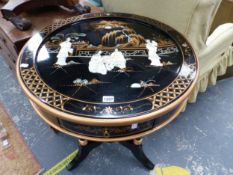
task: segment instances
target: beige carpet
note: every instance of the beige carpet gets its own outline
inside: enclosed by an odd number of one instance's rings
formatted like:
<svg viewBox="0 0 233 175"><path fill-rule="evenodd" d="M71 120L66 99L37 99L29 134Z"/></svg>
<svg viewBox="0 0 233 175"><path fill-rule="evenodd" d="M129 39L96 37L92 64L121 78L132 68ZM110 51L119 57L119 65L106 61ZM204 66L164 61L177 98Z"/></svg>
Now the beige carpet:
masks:
<svg viewBox="0 0 233 175"><path fill-rule="evenodd" d="M11 119L9 115L6 111L2 104L0 102L0 120L3 124L6 129L7 129L9 136L9 141L11 145L10 147L4 150L3 150L1 145L0 147L0 175L35 175L40 170L40 166L27 145L26 144L22 136L19 132L14 123Z"/></svg>

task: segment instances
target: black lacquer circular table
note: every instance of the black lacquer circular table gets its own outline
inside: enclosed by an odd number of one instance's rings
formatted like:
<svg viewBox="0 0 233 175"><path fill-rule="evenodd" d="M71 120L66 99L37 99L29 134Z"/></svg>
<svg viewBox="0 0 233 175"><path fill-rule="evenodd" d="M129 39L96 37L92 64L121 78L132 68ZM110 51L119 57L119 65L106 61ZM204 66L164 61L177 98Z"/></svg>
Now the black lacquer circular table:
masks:
<svg viewBox="0 0 233 175"><path fill-rule="evenodd" d="M21 51L17 64L17 76L21 86L40 117L54 129L80 139L80 152L67 168L71 169L76 167L86 156L90 151L102 142L118 142L130 149L137 159L141 161L145 167L151 169L153 164L147 159L142 150L141 138L167 125L181 112L194 86L198 76L198 62L193 50L189 43L182 35L172 28L158 21L136 15L113 13L102 13L100 14L87 14L67 19L51 25L33 36Z"/></svg>

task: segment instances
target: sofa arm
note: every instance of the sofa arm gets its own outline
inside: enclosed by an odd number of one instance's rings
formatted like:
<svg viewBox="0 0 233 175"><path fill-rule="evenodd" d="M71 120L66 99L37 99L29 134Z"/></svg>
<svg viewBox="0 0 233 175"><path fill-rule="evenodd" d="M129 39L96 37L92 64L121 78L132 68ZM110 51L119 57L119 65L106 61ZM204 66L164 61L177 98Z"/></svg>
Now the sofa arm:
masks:
<svg viewBox="0 0 233 175"><path fill-rule="evenodd" d="M227 47L233 44L233 23L227 23L222 25L221 25L215 29L213 33L209 36L206 42L206 46L208 46L202 50L199 55L200 58L210 59L215 56L221 54L221 52L224 52Z"/></svg>

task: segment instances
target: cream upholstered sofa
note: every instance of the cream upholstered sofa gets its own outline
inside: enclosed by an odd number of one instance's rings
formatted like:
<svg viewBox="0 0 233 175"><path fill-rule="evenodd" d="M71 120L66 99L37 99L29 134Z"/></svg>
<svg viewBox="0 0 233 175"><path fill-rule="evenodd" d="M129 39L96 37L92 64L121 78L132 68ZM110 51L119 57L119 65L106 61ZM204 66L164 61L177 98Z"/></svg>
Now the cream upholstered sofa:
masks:
<svg viewBox="0 0 233 175"><path fill-rule="evenodd" d="M119 12L136 14L156 19L171 26L186 36L192 45L198 57L200 64L200 72L198 82L189 99L189 102L195 102L198 92L204 92L207 88L208 85L215 85L216 83L217 76L225 73L227 67L233 65L233 23L224 24L220 26L210 35L210 28L221 1L222 0L102 0L105 11L110 12Z"/></svg>

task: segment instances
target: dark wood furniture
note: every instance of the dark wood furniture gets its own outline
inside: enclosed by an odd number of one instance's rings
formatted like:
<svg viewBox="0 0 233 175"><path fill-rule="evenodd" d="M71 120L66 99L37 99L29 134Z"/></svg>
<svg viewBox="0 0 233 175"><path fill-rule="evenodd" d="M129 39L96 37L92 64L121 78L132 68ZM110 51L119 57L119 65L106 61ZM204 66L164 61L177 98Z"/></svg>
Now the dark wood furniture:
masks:
<svg viewBox="0 0 233 175"><path fill-rule="evenodd" d="M0 55L2 55L12 71L15 72L15 65L18 54L21 49L31 36L50 24L60 21L62 19L73 16L78 14L75 12L71 12L55 7L49 7L45 8L42 8L38 10L28 11L27 13L23 13L22 16L23 17L31 21L33 21L32 26L29 30L25 31L21 31L16 28L12 23L8 21L3 18L1 12L0 15ZM83 0L80 0L80 3L91 7L91 13L101 12L102 11L98 8L88 3ZM2 6L5 4L0 4L0 8Z"/></svg>
<svg viewBox="0 0 233 175"><path fill-rule="evenodd" d="M21 13L26 12L30 10L34 10L40 8L50 6L48 7L55 6L62 6L69 9L69 10L73 10L79 13L80 14L89 13L90 11L90 7L88 6L81 6L77 0L10 0L7 4L2 7L1 11L4 19L11 21L14 26L20 30L28 30L31 26L32 25L31 21L25 18L21 17Z"/></svg>
<svg viewBox="0 0 233 175"><path fill-rule="evenodd" d="M54 129L80 139L80 151L76 157L68 166L69 171L74 168L87 156L90 151L104 142L119 142L130 150L141 163L148 169L152 169L154 165L144 154L142 148L142 137L158 130L170 123L182 110L190 93L195 85L198 75L198 61L191 46L183 36L168 26L152 19L128 14L120 14L99 13L84 15L66 19L55 24L50 25L32 37L22 50L17 61L17 77L21 86L28 97L33 107L42 119Z"/></svg>

